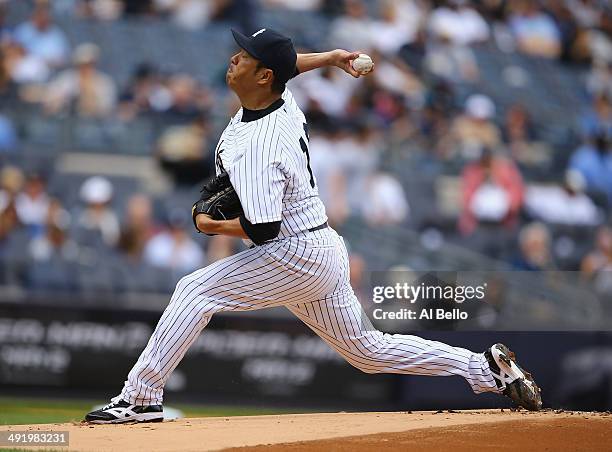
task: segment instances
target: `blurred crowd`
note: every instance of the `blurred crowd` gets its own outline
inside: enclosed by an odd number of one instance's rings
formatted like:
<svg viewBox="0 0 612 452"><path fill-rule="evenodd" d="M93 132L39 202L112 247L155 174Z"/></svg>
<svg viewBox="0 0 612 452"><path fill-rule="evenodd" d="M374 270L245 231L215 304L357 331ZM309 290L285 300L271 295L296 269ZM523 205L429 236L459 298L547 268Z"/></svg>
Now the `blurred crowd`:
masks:
<svg viewBox="0 0 612 452"><path fill-rule="evenodd" d="M214 148L219 131L213 115L231 116L240 105L220 84L206 84L192 73L164 71L156 61L145 61L133 68L130 80L123 84L99 65L104 56L95 40L72 45L56 17L77 21L167 21L191 33L215 22L236 26L248 32L258 28L258 11L316 14L329 30L318 42L299 42L302 52L336 48L359 49L372 55L377 67L371 76L355 80L334 68L302 74L289 84L310 123L312 166L332 224L340 229L355 217L376 228L394 224L426 233L433 228L456 242L524 270L560 269L581 271L584 279L611 288L612 248L612 6L605 0L150 0L59 0L51 2L33 0L29 17L14 25L7 22L12 1L0 1L0 103L27 105L39 114L53 117L70 116L130 124L138 118L156 118L162 125L150 154L177 186L194 187L212 173ZM2 170L0 237L6 254L17 232L26 230L28 255L35 261L48 259L55 253L73 257L96 241L134 262L186 272L232 252L237 244L221 238L201 243L194 241L184 216L171 211L155 216L151 196L141 193L131 196L122 212L113 207L113 182L99 176L86 180L80 188L80 205L69 206L47 192L43 174L7 165ZM478 90L482 74L474 51L485 46L503 54L522 54L531 59L556 62L555 70L577 72L584 79L581 105L573 106L568 154L542 132L544 125L523 103L500 106L493 97ZM0 109L0 152L17 153L28 144L5 109ZM427 218L420 214L419 196L406 189L413 173L430 174L437 191ZM522 73L515 68L510 77L521 79ZM443 199L451 201L445 210Z"/></svg>

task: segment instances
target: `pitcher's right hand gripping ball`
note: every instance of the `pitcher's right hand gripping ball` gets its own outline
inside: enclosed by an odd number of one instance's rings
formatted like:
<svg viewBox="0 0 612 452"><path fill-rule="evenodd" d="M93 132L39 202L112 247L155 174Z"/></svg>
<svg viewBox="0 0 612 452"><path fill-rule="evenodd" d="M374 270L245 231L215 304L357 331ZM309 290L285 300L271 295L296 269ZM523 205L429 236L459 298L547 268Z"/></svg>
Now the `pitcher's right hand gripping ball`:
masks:
<svg viewBox="0 0 612 452"><path fill-rule="evenodd" d="M236 218L243 214L243 209L238 196L231 183L229 176L226 172L222 172L205 184L201 191L202 195L200 199L192 206L192 218L197 230L196 218L199 213L210 215L214 220L227 220Z"/></svg>

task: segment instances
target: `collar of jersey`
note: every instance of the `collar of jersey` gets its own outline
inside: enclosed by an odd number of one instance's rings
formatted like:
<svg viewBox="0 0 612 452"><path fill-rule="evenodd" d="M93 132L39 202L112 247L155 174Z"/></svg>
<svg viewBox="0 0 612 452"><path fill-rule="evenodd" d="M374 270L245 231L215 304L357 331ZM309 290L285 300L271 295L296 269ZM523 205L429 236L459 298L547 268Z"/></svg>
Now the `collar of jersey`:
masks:
<svg viewBox="0 0 612 452"><path fill-rule="evenodd" d="M273 112L278 109L284 104L284 99L280 98L264 109L258 110L250 110L243 107L243 112L241 122L249 122L258 120Z"/></svg>

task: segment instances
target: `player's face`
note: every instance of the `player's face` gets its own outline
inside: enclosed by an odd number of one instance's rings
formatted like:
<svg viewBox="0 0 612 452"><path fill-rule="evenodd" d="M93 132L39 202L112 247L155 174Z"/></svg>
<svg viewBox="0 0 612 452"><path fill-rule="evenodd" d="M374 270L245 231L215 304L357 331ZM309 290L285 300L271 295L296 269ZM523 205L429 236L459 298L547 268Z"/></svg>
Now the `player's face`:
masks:
<svg viewBox="0 0 612 452"><path fill-rule="evenodd" d="M243 91L255 86L256 82L256 76L258 61L243 49L242 49L231 57L229 66L226 75L226 81L228 86L235 91Z"/></svg>

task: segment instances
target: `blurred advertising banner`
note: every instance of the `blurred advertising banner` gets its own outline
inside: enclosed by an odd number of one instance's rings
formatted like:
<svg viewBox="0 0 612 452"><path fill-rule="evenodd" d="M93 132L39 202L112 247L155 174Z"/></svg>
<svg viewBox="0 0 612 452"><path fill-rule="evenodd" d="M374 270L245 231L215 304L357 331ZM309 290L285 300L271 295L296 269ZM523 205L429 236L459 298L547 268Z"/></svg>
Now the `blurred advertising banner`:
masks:
<svg viewBox="0 0 612 452"><path fill-rule="evenodd" d="M374 328L393 333L403 333L416 330L499 331L612 331L612 304L609 295L599 292L595 286L583 283L576 272L554 271L531 272L525 271L424 271L399 270L372 273L369 293L362 292L361 301Z"/></svg>
<svg viewBox="0 0 612 452"><path fill-rule="evenodd" d="M232 397L260 396L272 401L320 400L325 403L348 401L363 402L374 400L382 402L391 398L393 377L380 375L374 377L361 373L347 364L322 341L295 319L230 314L217 315L193 345L168 382L166 388L168 392ZM109 396L119 391L128 372L145 346L159 318L160 311L110 309L89 307L0 303L0 386L63 387L67 389L109 389Z"/></svg>

